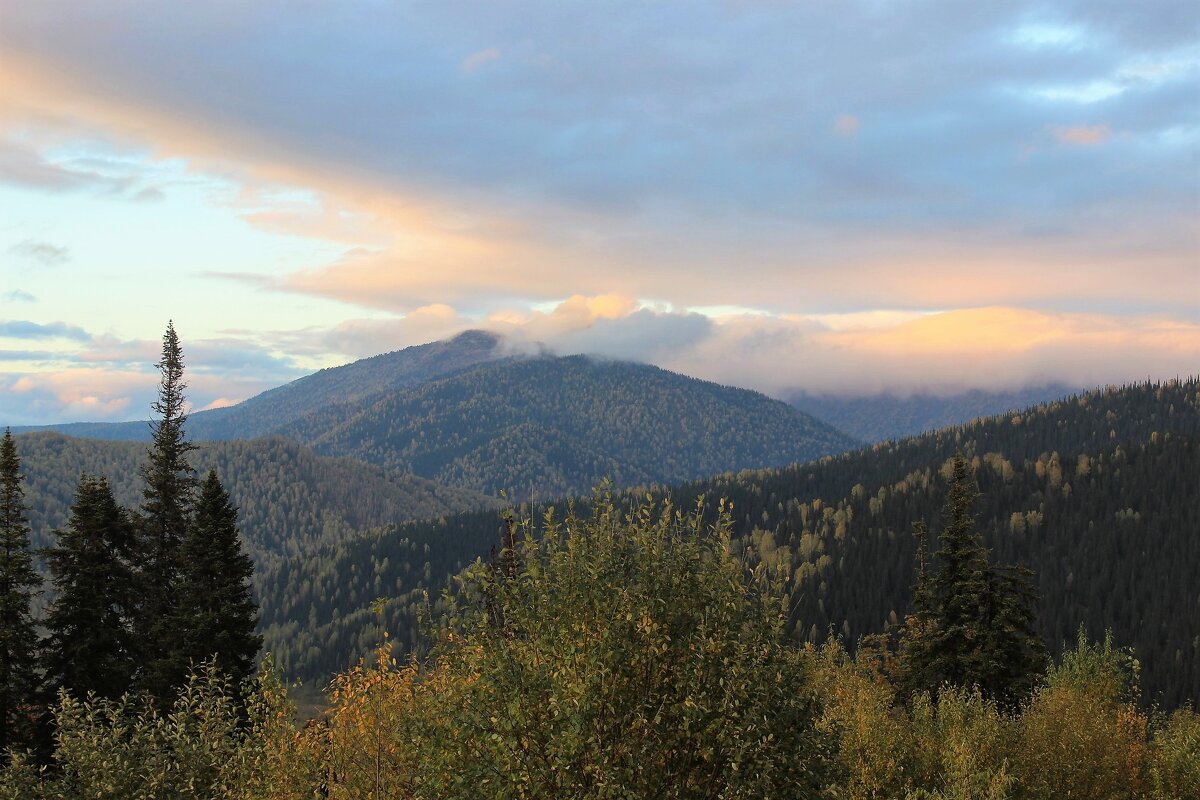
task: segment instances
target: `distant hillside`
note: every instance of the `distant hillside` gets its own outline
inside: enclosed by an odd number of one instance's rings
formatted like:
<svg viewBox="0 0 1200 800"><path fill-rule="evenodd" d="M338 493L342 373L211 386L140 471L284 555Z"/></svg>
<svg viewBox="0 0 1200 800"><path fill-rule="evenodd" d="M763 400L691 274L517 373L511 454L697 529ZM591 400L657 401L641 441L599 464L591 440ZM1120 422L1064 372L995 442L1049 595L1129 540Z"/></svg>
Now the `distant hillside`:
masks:
<svg viewBox="0 0 1200 800"><path fill-rule="evenodd" d="M496 502L469 490L441 487L417 476L393 474L382 468L346 459L322 457L297 443L277 438L205 444L194 459L202 473L215 467L241 512L239 521L251 556L261 568L282 556L297 556L320 544L336 543L357 530L419 518L431 518L466 509L494 506ZM55 433L35 433L16 436L35 548L49 544L51 530L65 522L80 472L109 477L118 502L134 508L141 502L141 481L138 470L147 448L135 442L109 442L74 438Z"/></svg>
<svg viewBox="0 0 1200 800"><path fill-rule="evenodd" d="M865 442L876 442L899 439L1043 403L1068 396L1076 390L1064 385L1054 384L1018 390L993 392L978 390L948 395L918 394L903 397L887 394L856 396L798 393L786 398L792 405Z"/></svg>
<svg viewBox="0 0 1200 800"><path fill-rule="evenodd" d="M500 357L500 338L494 334L481 331L467 331L451 339L417 346L360 360L347 365L325 369L262 393L230 407L198 412L189 417L187 430L190 438L197 441L244 439L267 436L305 415L332 404L348 404L381 392L414 386L430 379ZM115 423L71 423L62 425L13 428L15 433L49 430L73 436L107 440L150 441L149 427L146 421Z"/></svg>
<svg viewBox="0 0 1200 800"><path fill-rule="evenodd" d="M280 430L281 434L308 443L323 454L347 456L428 478L439 483L495 493L501 490L544 498L584 492L606 477L620 486L672 483L734 469L780 466L843 451L856 445L854 440L786 404L752 391L722 386L640 364L595 360L584 356L544 357L486 363L406 390L384 393L361 403L357 409L331 405Z"/></svg>
<svg viewBox="0 0 1200 800"><path fill-rule="evenodd" d="M1171 706L1200 698L1200 535L1200 382L1195 380L1094 391L1031 409L783 469L733 473L675 487L670 493L679 506L691 506L699 496L732 500L740 534L791 567L798 637L822 639L830 629L852 642L908 611L915 545L910 528L915 519L929 519L936 530L946 487L943 466L959 450L972 459L983 496L978 507L980 528L998 560L1024 563L1035 570L1041 597L1041 625L1052 650L1071 640L1081 623L1095 639L1111 628L1118 644L1136 646L1146 697ZM295 677L316 678L343 667L378 641L383 628L369 606L376 597L391 597L383 623L401 645L416 645L422 592L436 598L451 576L498 543L499 516L494 511L462 514L365 533L302 559L289 559L262 578L266 645Z"/></svg>
<svg viewBox="0 0 1200 800"><path fill-rule="evenodd" d="M699 381L647 365L597 360L582 356L501 357L501 340L494 334L471 330L449 340L419 346L318 372L228 408L193 413L186 424L189 437L196 441L220 441L278 435L309 446L325 456L348 457L452 486L494 494L506 489L518 496L552 497L584 492L606 477L621 487L678 482L732 469L778 466L846 450L859 442L789 406L755 392ZM149 426L145 421L103 425L84 423L51 427L74 436L115 440L148 441Z"/></svg>

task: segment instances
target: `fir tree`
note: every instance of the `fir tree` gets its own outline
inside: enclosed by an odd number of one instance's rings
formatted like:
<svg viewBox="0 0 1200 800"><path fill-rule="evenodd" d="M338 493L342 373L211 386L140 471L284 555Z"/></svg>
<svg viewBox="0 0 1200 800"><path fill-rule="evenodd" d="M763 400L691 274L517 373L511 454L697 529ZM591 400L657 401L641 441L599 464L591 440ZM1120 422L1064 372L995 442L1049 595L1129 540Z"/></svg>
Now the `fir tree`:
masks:
<svg viewBox="0 0 1200 800"><path fill-rule="evenodd" d="M186 660L178 666L183 669L203 661L214 660L219 671L230 678L234 686L240 686L253 672L262 637L254 633L258 620L258 607L252 596L249 581L253 573L253 564L243 550L237 523L237 510L213 469L200 484L193 522L182 545L178 616L185 638L181 656Z"/></svg>
<svg viewBox="0 0 1200 800"><path fill-rule="evenodd" d="M31 601L41 588L42 580L33 568L18 453L10 429L6 430L0 445L0 759L8 749L32 743L34 710L39 686L39 678L36 664L38 639L31 613Z"/></svg>
<svg viewBox="0 0 1200 800"><path fill-rule="evenodd" d="M919 522L915 532L919 540L917 582L913 591L913 612L907 620L900 648L904 661L904 688L910 693L921 691L936 692L941 686L978 687L985 695L1004 703L1012 703L1029 694L1045 664L1045 647L1036 631L1036 599L1029 570L1009 565L993 566L975 524L974 507L979 495L966 461L960 454L954 458L950 489L943 514L945 520L933 571L926 570L924 541L927 528Z"/></svg>
<svg viewBox="0 0 1200 800"><path fill-rule="evenodd" d="M142 472L145 484L139 522L142 552L140 575L141 606L138 616L139 640L144 648L141 686L164 703L169 703L185 676L179 667L180 653L187 649L176 609L180 570L180 547L189 526L197 478L187 455L197 448L186 438L184 426L186 422L182 350L172 322L163 336L161 360L156 364L161 373L159 396L152 408L159 417L152 424L152 440Z"/></svg>
<svg viewBox="0 0 1200 800"><path fill-rule="evenodd" d="M135 590L130 560L135 542L133 529L127 512L116 504L107 480L84 475L80 479L66 528L56 531L57 545L45 551L56 596L45 623L48 633L44 659L46 679L52 688L65 690L80 700L90 692L104 698L117 698L131 688L135 663L134 642L130 619Z"/></svg>

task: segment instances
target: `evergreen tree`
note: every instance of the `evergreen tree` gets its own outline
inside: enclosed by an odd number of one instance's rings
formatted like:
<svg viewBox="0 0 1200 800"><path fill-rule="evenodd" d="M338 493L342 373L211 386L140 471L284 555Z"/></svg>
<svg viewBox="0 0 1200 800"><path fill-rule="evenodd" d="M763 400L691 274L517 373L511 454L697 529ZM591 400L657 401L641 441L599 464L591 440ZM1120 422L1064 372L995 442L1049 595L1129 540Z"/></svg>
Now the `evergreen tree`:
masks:
<svg viewBox="0 0 1200 800"><path fill-rule="evenodd" d="M197 478L187 455L197 448L186 437L184 427L186 421L182 350L172 322L163 336L161 360L156 364L161 374L159 396L152 408L159 417L152 424L152 442L141 472L145 483L139 522L143 562L139 571L141 599L137 625L140 643L144 649L141 686L162 702L168 703L186 675L179 669L180 653L186 651L185 625L181 627L176 609L180 570L180 547L189 526Z"/></svg>
<svg viewBox="0 0 1200 800"><path fill-rule="evenodd" d="M987 657L987 667L981 688L985 694L1008 704L1031 694L1048 663L1048 656L1043 639L1038 631L1036 610L1038 598L1032 584L1033 572L1027 568L1014 565L989 566L985 650Z"/></svg>
<svg viewBox="0 0 1200 800"><path fill-rule="evenodd" d="M908 615L900 632L901 685L909 694L925 687L937 687L941 681L934 673L938 666L935 651L935 633L938 625L936 605L929 577L927 548L928 528L924 521L917 521L913 526L913 534L917 544L917 577L912 589L912 599L913 611Z"/></svg>
<svg viewBox="0 0 1200 800"><path fill-rule="evenodd" d="M11 431L7 428L0 444L0 759L8 749L31 743L33 728L31 711L35 705L39 681L36 665L38 639L31 613L31 601L41 588L42 580L33 568L29 542L30 530L27 522L18 455Z"/></svg>
<svg viewBox="0 0 1200 800"><path fill-rule="evenodd" d="M115 502L107 479L81 476L66 528L56 531L57 545L45 551L56 596L44 623L48 631L44 660L46 679L51 688L64 690L81 700L91 691L101 697L115 699L130 689L135 665L134 641L130 618L135 595L131 558L136 538L127 512Z"/></svg>
<svg viewBox="0 0 1200 800"><path fill-rule="evenodd" d="M193 522L181 547L181 569L177 615L185 637L180 668L187 669L189 665L215 659L217 670L230 678L234 686L240 686L253 672L262 637L254 633L258 620L258 607L252 596L249 581L253 573L253 564L243 550L237 523L237 510L213 469L200 484Z"/></svg>
<svg viewBox="0 0 1200 800"><path fill-rule="evenodd" d="M981 628L988 594L987 555L981 536L975 527L974 508L979 496L965 459L960 455L954 459L954 469L945 509L947 520L939 537L938 568L930 578L930 591L937 605L936 627L933 634L933 646L936 656L933 673L938 682L959 686L972 685L984 669L984 655L981 646L984 634Z"/></svg>
<svg viewBox="0 0 1200 800"><path fill-rule="evenodd" d="M936 565L931 572L926 570L924 545L925 525L919 522L916 531L919 541L917 582L913 592L914 610L906 622L901 648L905 666L904 688L910 693L927 690L936 693L941 686L977 687L988 697L1008 704L1028 694L1045 664L1045 646L1036 632L1035 597L1029 570L1009 565L993 566L975 524L974 507L979 496L966 460L960 454L954 458L951 483L943 514L945 521L939 540Z"/></svg>

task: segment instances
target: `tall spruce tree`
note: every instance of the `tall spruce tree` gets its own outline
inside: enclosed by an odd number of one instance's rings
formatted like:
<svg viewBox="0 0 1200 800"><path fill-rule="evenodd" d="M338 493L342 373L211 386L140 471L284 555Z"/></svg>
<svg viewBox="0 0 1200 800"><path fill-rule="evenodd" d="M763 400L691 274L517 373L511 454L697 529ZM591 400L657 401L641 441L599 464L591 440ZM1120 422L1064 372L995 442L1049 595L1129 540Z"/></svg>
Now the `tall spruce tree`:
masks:
<svg viewBox="0 0 1200 800"><path fill-rule="evenodd" d="M187 648L176 608L181 566L180 547L189 527L196 486L196 474L187 456L197 448L186 437L185 389L183 355L173 322L169 322L163 337L161 359L156 365L160 372L159 396L152 408L158 417L152 424L152 439L142 471L144 486L139 525L143 558L139 570L141 601L137 625L140 643L143 648L140 686L168 706L186 675L180 668L181 655Z"/></svg>
<svg viewBox="0 0 1200 800"><path fill-rule="evenodd" d="M128 513L116 503L107 479L84 476L80 479L66 527L55 532L57 544L45 551L56 596L45 621L48 636L44 649L45 676L50 689L65 690L80 700L90 692L113 700L131 689L136 661L131 615L136 597L132 559L137 540Z"/></svg>
<svg viewBox="0 0 1200 800"><path fill-rule="evenodd" d="M0 759L4 759L7 750L32 744L36 701L40 682L37 667L38 638L31 612L32 599L41 590L42 580L33 567L19 459L11 430L6 428L0 447Z"/></svg>
<svg viewBox="0 0 1200 800"><path fill-rule="evenodd" d="M909 692L936 691L942 686L977 687L987 696L1005 704L1018 701L1030 692L1045 663L1045 647L1036 631L1036 598L1029 570L1011 565L992 566L975 522L974 507L979 495L968 464L961 454L955 457L935 566L927 570L924 541L927 535L924 523L918 523L918 576L913 592L913 613L907 618L901 644L904 666L904 688Z"/></svg>
<svg viewBox="0 0 1200 800"><path fill-rule="evenodd" d="M258 621L258 607L252 596L249 582L253 572L253 564L243 550L237 523L238 510L233 504L214 470L210 470L200 485L192 524L182 544L178 615L185 636L181 668L215 659L217 669L231 678L236 687L252 675L263 638L254 632Z"/></svg>

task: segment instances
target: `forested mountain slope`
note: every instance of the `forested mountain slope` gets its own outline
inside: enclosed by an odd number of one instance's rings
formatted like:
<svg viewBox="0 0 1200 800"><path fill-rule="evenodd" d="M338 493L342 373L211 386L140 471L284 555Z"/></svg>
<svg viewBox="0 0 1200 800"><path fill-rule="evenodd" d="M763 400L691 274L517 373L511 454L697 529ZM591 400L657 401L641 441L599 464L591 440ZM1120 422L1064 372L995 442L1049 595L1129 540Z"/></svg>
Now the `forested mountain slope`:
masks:
<svg viewBox="0 0 1200 800"><path fill-rule="evenodd" d="M240 509L240 525L249 553L261 570L279 556L301 554L318 544L336 542L356 531L409 519L433 518L452 512L493 505L495 501L468 490L438 486L417 476L393 474L384 469L348 459L323 457L294 442L277 438L202 444L194 461L201 476L213 467ZM64 524L80 474L108 477L118 502L133 509L140 505L142 485L139 469L147 448L139 443L80 439L47 432L16 436L34 547L49 545L52 529Z"/></svg>
<svg viewBox="0 0 1200 800"><path fill-rule="evenodd" d="M732 500L739 533L755 542L771 561L785 561L795 586L797 637L821 639L831 630L853 642L907 612L916 544L910 532L914 520L927 519L935 531L945 494L945 463L959 450L971 459L980 489L979 526L996 559L1026 564L1035 571L1041 596L1040 623L1052 651L1072 640L1081 623L1095 639L1111 628L1118 644L1136 647L1146 698L1175 705L1200 698L1200 462L1200 383L1195 380L1100 390L1024 411L783 469L740 472L678 486L669 492L677 504L688 507L703 493L712 507L718 497ZM451 575L498 543L499 516L494 511L460 515L368 533L307 558L285 560L262 578L266 645L293 675L312 678L342 667L377 641L385 625L397 641L410 646L418 641L416 622L423 590L436 597ZM391 598L381 621L368 608L380 596Z"/></svg>
<svg viewBox="0 0 1200 800"><path fill-rule="evenodd" d="M1066 397L1076 391L1064 385L1052 384L1044 386L1008 391L975 390L948 395L922 394L899 396L888 394L849 396L797 393L787 398L792 405L865 442L872 443L902 438L965 423L977 418L986 417L1024 408Z"/></svg>
<svg viewBox="0 0 1200 800"><path fill-rule="evenodd" d="M303 416L329 405L352 404L370 395L417 385L430 379L501 357L501 340L497 335L482 331L467 331L453 338L412 347L364 359L342 366L324 369L255 396L233 406L194 413L188 419L188 434L194 441L243 439L267 436ZM96 439L149 441L150 431L147 421L118 423L74 423L53 426L16 428L14 433L50 430L69 435Z"/></svg>
<svg viewBox="0 0 1200 800"><path fill-rule="evenodd" d="M587 491L606 477L620 486L672 483L739 468L780 466L846 450L856 444L849 437L793 408L758 393L697 380L647 365L598 360L583 356L543 357L495 361L408 389L385 393L348 418L343 407L330 406L283 429L282 434L311 444L319 453L351 457L422 476L437 482L492 493L506 490L518 496L554 497Z"/></svg>

